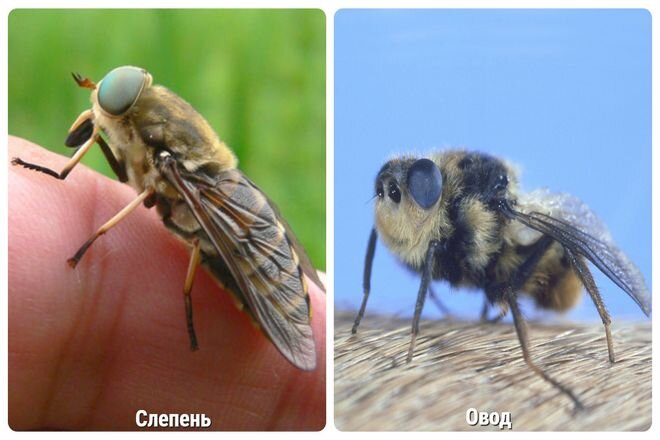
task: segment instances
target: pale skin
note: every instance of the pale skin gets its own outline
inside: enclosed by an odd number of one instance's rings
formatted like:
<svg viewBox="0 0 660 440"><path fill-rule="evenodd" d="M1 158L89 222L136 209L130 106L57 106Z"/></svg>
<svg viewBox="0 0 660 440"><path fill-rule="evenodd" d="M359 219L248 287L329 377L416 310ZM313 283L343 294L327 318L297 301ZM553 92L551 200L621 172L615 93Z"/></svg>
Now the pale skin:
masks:
<svg viewBox="0 0 660 440"><path fill-rule="evenodd" d="M212 430L320 430L325 424L325 294L309 281L318 364L315 372L302 372L288 363L202 267L198 268L192 291L194 318L200 349L192 353L186 329L183 292L190 249L165 229L154 209L139 208L95 242L74 270L65 262L94 231L137 196L134 190L78 164L65 181L8 164L9 213L8 264L8 332L9 426L15 430L54 429L137 429L135 415L140 408L150 413L203 413L212 419ZM9 137L9 155L60 170L68 160L21 139Z"/></svg>

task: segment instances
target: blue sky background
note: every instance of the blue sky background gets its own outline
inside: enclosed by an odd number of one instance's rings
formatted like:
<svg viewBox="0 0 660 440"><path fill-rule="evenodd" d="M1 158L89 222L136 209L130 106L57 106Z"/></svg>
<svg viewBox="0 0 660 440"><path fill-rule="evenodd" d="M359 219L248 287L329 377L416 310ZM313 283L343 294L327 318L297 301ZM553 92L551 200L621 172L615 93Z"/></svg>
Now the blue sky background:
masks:
<svg viewBox="0 0 660 440"><path fill-rule="evenodd" d="M335 305L338 310L357 309L362 297L362 273L367 240L373 221L373 181L381 165L395 153L414 151L422 153L438 148L461 147L483 151L509 159L521 167L521 189L531 190L540 187L574 194L588 204L607 224L616 242L640 268L650 289L651 283L651 15L643 10L340 10L335 17ZM403 269L382 243L378 242L372 276L372 290L366 314L377 312L412 316L420 277ZM598 272L595 277L609 311L617 319L641 319L645 316L625 293ZM482 294L450 289L446 283L435 282L434 289L458 316L477 319L483 299ZM600 320L591 300L585 294L580 305L564 316L573 320ZM525 303L527 317L562 318L554 313L540 313ZM429 300L424 311L426 318L442 315Z"/></svg>

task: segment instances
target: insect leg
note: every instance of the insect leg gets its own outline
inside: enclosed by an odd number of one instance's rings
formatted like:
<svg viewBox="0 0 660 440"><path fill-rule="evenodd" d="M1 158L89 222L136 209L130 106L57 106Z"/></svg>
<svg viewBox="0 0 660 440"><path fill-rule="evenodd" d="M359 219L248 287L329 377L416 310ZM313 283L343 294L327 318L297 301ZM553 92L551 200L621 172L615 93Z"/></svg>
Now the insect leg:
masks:
<svg viewBox="0 0 660 440"><path fill-rule="evenodd" d="M68 134L64 142L65 146L70 147L79 147L92 137L94 133L94 124L93 120L94 118L92 110L85 110L78 116L69 129Z"/></svg>
<svg viewBox="0 0 660 440"><path fill-rule="evenodd" d="M488 314L489 304L488 299L485 299L481 315L481 321L492 324L497 323L503 319L507 314L509 310L508 305L501 303L497 304L499 310L497 315L492 318L488 318Z"/></svg>
<svg viewBox="0 0 660 440"><path fill-rule="evenodd" d="M68 264L73 268L75 267L88 249L97 238L102 235L118 223L138 206L148 197L154 192L151 188L144 191L135 199L99 228L80 248L73 257L67 260Z"/></svg>
<svg viewBox="0 0 660 440"><path fill-rule="evenodd" d="M84 155L96 141L98 136L97 128L94 126L92 134L86 142L80 147L69 161L59 173L49 168L39 165L26 162L17 157L13 158L11 162L14 165L18 165L28 169L44 173L61 180L65 179L71 171L80 161Z"/></svg>
<svg viewBox="0 0 660 440"><path fill-rule="evenodd" d="M186 312L187 330L190 338L191 350L197 350L198 348L197 338L195 332L193 324L193 314L191 298L191 292L197 267L199 266L201 258L199 239L194 239L192 245L193 245L185 282L184 287L185 308Z"/></svg>
<svg viewBox="0 0 660 440"><path fill-rule="evenodd" d="M69 147L78 147L90 138L94 133L94 116L92 110L86 110L76 119L69 130L68 136L65 141L65 145ZM110 148L103 138L99 135L96 140L113 171L117 176L120 182L124 183L128 181L128 177L126 172L125 165L117 160Z"/></svg>
<svg viewBox="0 0 660 440"><path fill-rule="evenodd" d="M538 263L554 241L554 239L547 235L543 235L534 245L531 253L524 262L520 265L518 269L512 276L510 282L511 290L517 293L527 281L536 267Z"/></svg>
<svg viewBox="0 0 660 440"><path fill-rule="evenodd" d="M486 301L500 306L500 313L493 319L498 320L504 317L508 311L508 306L502 300L507 291L510 290L517 293L524 285L533 272L542 257L555 240L547 235L543 235L533 246L531 252L513 274L507 283L499 283L486 286Z"/></svg>
<svg viewBox="0 0 660 440"><path fill-rule="evenodd" d="M489 303L487 299L484 299L484 301L480 315L480 321L483 322L487 322L489 321L488 314L489 307Z"/></svg>
<svg viewBox="0 0 660 440"><path fill-rule="evenodd" d="M112 170L117 176L120 182L125 183L128 181L128 177L124 163L117 160L109 146L101 136L97 136L97 142L101 149Z"/></svg>
<svg viewBox="0 0 660 440"><path fill-rule="evenodd" d="M439 296L437 296L432 286L430 284L429 289L429 296L436 306L446 317L450 317L452 314L450 310L447 307L441 300Z"/></svg>
<svg viewBox="0 0 660 440"><path fill-rule="evenodd" d="M500 293L505 300L511 310L516 330L525 362L533 371L573 400L576 409L582 409L583 406L572 391L555 380L548 375L532 361L529 351L529 341L526 323L521 313L517 299L517 293L523 286L533 272L536 266L545 253L554 242L553 238L547 235L543 235L534 245L532 252L513 275L509 283L503 289Z"/></svg>
<svg viewBox="0 0 660 440"><path fill-rule="evenodd" d="M549 376L533 362L529 354L527 326L526 322L523 317L518 304L517 295L513 290L509 289L505 296L510 307L514 321L515 328L520 342L524 360L533 371L573 400L576 409L580 410L584 407L571 390Z"/></svg>
<svg viewBox="0 0 660 440"><path fill-rule="evenodd" d="M577 275L591 297L602 320L605 330L609 359L611 363L615 363L615 358L613 348L613 344L610 327L611 321L610 317L603 302L602 298L589 269L583 260L579 258L569 249L565 247L564 249Z"/></svg>
<svg viewBox="0 0 660 440"><path fill-rule="evenodd" d="M434 258L440 242L436 240L431 240L428 247L422 272L422 278L416 303L412 326L411 341L407 357L407 363L412 360L417 335L419 331L419 323L426 295L432 278Z"/></svg>
<svg viewBox="0 0 660 440"><path fill-rule="evenodd" d="M377 232L374 226L372 229L368 243L367 252L365 257L365 261L363 283L363 299L358 313L355 319L352 329L352 334L355 334L362 318L365 312L367 302L370 291L370 283L372 267L377 237Z"/></svg>

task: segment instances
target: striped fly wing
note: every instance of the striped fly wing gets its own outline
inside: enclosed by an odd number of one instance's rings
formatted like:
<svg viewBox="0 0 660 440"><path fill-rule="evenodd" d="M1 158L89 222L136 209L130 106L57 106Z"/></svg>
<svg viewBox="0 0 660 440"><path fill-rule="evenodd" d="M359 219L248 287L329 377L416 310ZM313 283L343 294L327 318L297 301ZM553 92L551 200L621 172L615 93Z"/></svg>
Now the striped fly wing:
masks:
<svg viewBox="0 0 660 440"><path fill-rule="evenodd" d="M292 244L284 225L264 194L257 188L238 170L231 170L220 173L212 178L179 170L173 161L161 171L171 184L177 189L208 236L216 251L226 264L240 291L240 296L264 332L283 355L293 364L302 370L313 370L316 365L316 353L310 321L311 314L310 301L299 257Z"/></svg>
<svg viewBox="0 0 660 440"><path fill-rule="evenodd" d="M312 282L324 292L325 292L325 287L319 277L317 272L302 245L286 220L281 214L276 204L269 198L252 182L245 176L243 176L245 180L249 182L256 191L258 191L265 196L270 206L286 231L286 234L300 261L299 262L304 274L308 276Z"/></svg>

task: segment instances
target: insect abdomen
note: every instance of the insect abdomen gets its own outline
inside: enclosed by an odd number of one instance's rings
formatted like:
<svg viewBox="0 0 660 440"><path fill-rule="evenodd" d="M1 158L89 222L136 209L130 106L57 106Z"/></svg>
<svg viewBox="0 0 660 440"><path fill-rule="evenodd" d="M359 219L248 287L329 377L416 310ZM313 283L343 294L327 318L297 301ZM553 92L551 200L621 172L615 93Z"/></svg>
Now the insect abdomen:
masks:
<svg viewBox="0 0 660 440"><path fill-rule="evenodd" d="M562 246L555 242L550 247L537 264L529 278L522 286L521 293L533 298L537 306L546 309L564 311L574 306L581 297L582 285L578 278L572 269L566 257ZM526 246L506 244L497 259L496 267L490 274L493 284L506 284L519 269L528 256L534 244L532 243Z"/></svg>
<svg viewBox="0 0 660 440"><path fill-rule="evenodd" d="M536 304L542 308L563 311L570 309L580 300L582 289L582 285L569 263L560 244L555 243L541 260L536 269L522 290L534 298Z"/></svg>

